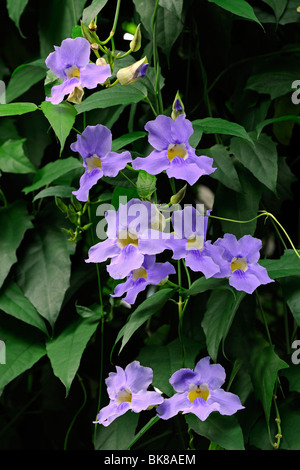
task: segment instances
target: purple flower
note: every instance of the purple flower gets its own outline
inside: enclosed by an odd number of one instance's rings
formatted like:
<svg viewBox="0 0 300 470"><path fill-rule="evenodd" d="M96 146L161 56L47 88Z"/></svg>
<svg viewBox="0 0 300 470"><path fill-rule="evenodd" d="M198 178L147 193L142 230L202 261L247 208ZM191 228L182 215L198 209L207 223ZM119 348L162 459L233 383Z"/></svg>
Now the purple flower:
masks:
<svg viewBox="0 0 300 470"><path fill-rule="evenodd" d="M77 135L77 141L71 144L71 150L80 153L83 159L83 163L85 171L80 180L80 186L78 190L73 192L79 201L87 201L91 187L95 185L102 176L114 177L125 167L127 163L132 161L130 153L126 151L119 154L115 152L111 152L112 140L112 135L110 130L104 126L99 124L95 126L87 126L81 135Z"/></svg>
<svg viewBox="0 0 300 470"><path fill-rule="evenodd" d="M176 371L171 377L169 382L177 393L170 398L164 400L164 402L157 408L157 412L161 419L166 420L176 415L180 412L184 414L193 413L202 421L206 420L211 412L216 411L223 415L232 415L237 411L244 408L241 403L239 397L233 393L227 392L220 388L225 381L226 376L224 368L219 364L210 364L210 357L205 357L197 363L194 370L186 368Z"/></svg>
<svg viewBox="0 0 300 470"><path fill-rule="evenodd" d="M153 372L151 368L141 366L138 361L134 361L126 366L125 370L116 365L116 373L110 373L105 382L107 386L107 390L110 400L109 404L100 410L96 422L106 427L110 424L117 418L125 413L129 410L138 413L148 408L162 403L163 399L158 392L147 390L153 379Z"/></svg>
<svg viewBox="0 0 300 470"><path fill-rule="evenodd" d="M151 174L155 175L160 173L165 170L169 178L183 179L192 185L203 175L208 175L214 172L217 168L212 168L213 159L206 156L197 156L194 149L189 143L189 139L193 132L192 123L186 119L183 113L174 120L170 117L164 115L160 115L154 120L148 122L145 126L145 130L149 132L148 139L154 150L145 158L139 157L134 160L132 164L133 168L138 170L142 169Z"/></svg>
<svg viewBox="0 0 300 470"><path fill-rule="evenodd" d="M244 235L241 239L237 240L233 234L225 234L223 238L220 238L215 241L214 245L223 249L222 258L222 263L220 266L220 272L215 274L214 277L219 278L228 277L231 286L240 291L244 291L249 294L252 294L257 287L262 284L267 284L274 281L269 277L267 270L258 263L260 256L260 250L262 247L262 241L249 235Z"/></svg>
<svg viewBox="0 0 300 470"><path fill-rule="evenodd" d="M169 248L173 250L173 259L185 258L185 263L193 272L202 272L206 278L212 277L216 273L220 272L220 263L222 263L221 255L222 251L219 247L212 245L211 241L207 241L206 237L208 217L204 216L195 208L191 206L185 206L183 210L174 212L172 216L172 221L175 233L170 239ZM207 215L211 212L207 210Z"/></svg>
<svg viewBox="0 0 300 470"><path fill-rule="evenodd" d="M111 262L107 267L110 276L116 279L121 279L127 277L132 271L140 268L144 261L145 255L155 255L167 249L167 243L162 232L156 229L157 225L158 213L156 206L148 201L142 201L138 199L132 199L126 205L120 204L118 211L108 210L104 216L108 224L106 232L108 238L91 247L89 251L89 258L85 261L99 263L111 258Z"/></svg>
<svg viewBox="0 0 300 470"><path fill-rule="evenodd" d="M64 80L60 85L52 87L52 94L51 98L45 98L53 104L57 104L63 101L65 95L73 94L73 102L80 103L83 93L82 88L92 89L105 82L111 75L110 65L99 66L90 62L90 45L89 41L82 37L78 37L74 39L68 38L63 40L60 47L54 46L55 51L49 54L45 62L47 66L57 77ZM71 96L69 101L72 101Z"/></svg>
<svg viewBox="0 0 300 470"><path fill-rule="evenodd" d="M158 285L171 274L175 274L176 271L173 265L168 262L162 263L157 263L155 260L155 255L145 255L143 263L141 267L132 271L127 278L125 282L117 285L113 294L112 297L120 297L126 292L127 294L123 300L130 304L134 304L137 296L143 290L149 285Z"/></svg>

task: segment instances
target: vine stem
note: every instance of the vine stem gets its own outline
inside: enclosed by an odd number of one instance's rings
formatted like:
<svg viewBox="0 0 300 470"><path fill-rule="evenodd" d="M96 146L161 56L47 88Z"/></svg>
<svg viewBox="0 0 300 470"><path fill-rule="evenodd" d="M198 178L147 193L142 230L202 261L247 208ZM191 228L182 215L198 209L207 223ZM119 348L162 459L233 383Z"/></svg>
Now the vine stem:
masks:
<svg viewBox="0 0 300 470"><path fill-rule="evenodd" d="M83 384L82 378L81 378L78 373L77 376L78 379L80 384L83 391L84 397L83 402L79 409L78 409L71 422L66 434L64 444L64 450L67 450L67 445L70 432L79 414L84 407L87 401L87 395L86 390Z"/></svg>
<svg viewBox="0 0 300 470"><path fill-rule="evenodd" d="M127 447L126 450L130 450L133 445L152 427L160 418L157 415L152 418L149 421L134 437Z"/></svg>
<svg viewBox="0 0 300 470"><path fill-rule="evenodd" d="M159 85L159 61L157 45L156 38L156 27L157 13L159 4L159 0L156 0L155 6L152 18L152 26L153 48L153 57L155 73L156 78L155 83L155 94L156 106L157 114L161 113L162 115L163 111L163 106L161 92Z"/></svg>

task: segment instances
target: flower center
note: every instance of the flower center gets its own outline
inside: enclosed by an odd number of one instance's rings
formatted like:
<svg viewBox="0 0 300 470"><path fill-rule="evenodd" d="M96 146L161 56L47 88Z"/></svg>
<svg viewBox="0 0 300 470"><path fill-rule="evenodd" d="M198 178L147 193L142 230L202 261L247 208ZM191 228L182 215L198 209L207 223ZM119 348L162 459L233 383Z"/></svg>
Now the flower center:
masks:
<svg viewBox="0 0 300 470"><path fill-rule="evenodd" d="M87 168L88 173L92 171L95 168L101 168L102 165L101 162L100 158L95 154L94 154L91 156L86 158Z"/></svg>
<svg viewBox="0 0 300 470"><path fill-rule="evenodd" d="M189 237L187 241L187 250L197 250L202 251L204 247L204 238L203 236L193 235Z"/></svg>
<svg viewBox="0 0 300 470"><path fill-rule="evenodd" d="M248 268L247 263L247 261L245 257L234 257L231 262L230 266L232 274L235 270L241 270L245 272Z"/></svg>
<svg viewBox="0 0 300 470"><path fill-rule="evenodd" d="M126 388L121 390L117 393L117 405L119 405L124 402L128 402L131 403L132 398L132 394L130 390L131 389Z"/></svg>
<svg viewBox="0 0 300 470"><path fill-rule="evenodd" d="M117 243L120 248L123 248L130 244L131 244L136 247L138 247L138 238L137 234L129 232L130 231L124 230L126 231L121 231L119 232L118 241Z"/></svg>
<svg viewBox="0 0 300 470"><path fill-rule="evenodd" d="M188 154L186 149L186 145L182 143L183 144L170 144L168 148L167 155L169 160L172 162L175 157L179 157L183 159L184 161L188 156Z"/></svg>
<svg viewBox="0 0 300 470"><path fill-rule="evenodd" d="M70 67L69 66L66 70L65 68L65 72L68 80L74 77L79 78L80 78L80 70L74 65Z"/></svg>
<svg viewBox="0 0 300 470"><path fill-rule="evenodd" d="M145 268L141 267L140 268L133 270L132 274L132 278L134 282L135 281L140 278L141 278L147 279L147 272Z"/></svg>
<svg viewBox="0 0 300 470"><path fill-rule="evenodd" d="M198 385L192 387L189 392L188 395L189 400L190 400L192 404L196 398L203 398L206 402L210 395L209 389L207 384L196 384Z"/></svg>

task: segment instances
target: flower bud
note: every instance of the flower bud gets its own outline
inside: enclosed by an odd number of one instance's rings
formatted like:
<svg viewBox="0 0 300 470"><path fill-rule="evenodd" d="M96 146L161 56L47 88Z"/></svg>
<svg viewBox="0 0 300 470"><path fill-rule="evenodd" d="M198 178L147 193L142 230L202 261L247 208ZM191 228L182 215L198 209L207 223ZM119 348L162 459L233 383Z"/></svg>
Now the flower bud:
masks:
<svg viewBox="0 0 300 470"><path fill-rule="evenodd" d="M81 20L81 30L82 36L90 42L90 44L93 44L98 43L99 39L97 35L94 30L90 30Z"/></svg>
<svg viewBox="0 0 300 470"><path fill-rule="evenodd" d="M97 29L97 24L96 24L94 19L93 19L88 26L89 30L94 31L98 30Z"/></svg>
<svg viewBox="0 0 300 470"><path fill-rule="evenodd" d="M138 25L133 38L131 42L130 43L130 48L132 52L136 52L140 49L141 45L141 37L140 24Z"/></svg>
<svg viewBox="0 0 300 470"><path fill-rule="evenodd" d="M171 118L174 120L181 114L185 114L184 107L183 103L179 94L179 92L177 92L173 103L172 108Z"/></svg>
<svg viewBox="0 0 300 470"><path fill-rule="evenodd" d="M96 61L96 65L100 66L104 66L108 64L107 63L106 60L102 57L98 58Z"/></svg>
<svg viewBox="0 0 300 470"><path fill-rule="evenodd" d="M177 193L170 198L170 202L172 205L179 204L184 198L186 193L186 189L187 185L184 186L184 187L180 189Z"/></svg>
<svg viewBox="0 0 300 470"><path fill-rule="evenodd" d="M82 100L84 93L84 92L83 88L79 85L77 86L75 86L74 89L69 95L67 99L67 101L75 104L80 104Z"/></svg>
<svg viewBox="0 0 300 470"><path fill-rule="evenodd" d="M120 69L117 73L117 80L118 78L120 84L123 85L127 85L134 82L139 79L144 77L147 71L148 65L147 58L145 57L140 60L127 67Z"/></svg>

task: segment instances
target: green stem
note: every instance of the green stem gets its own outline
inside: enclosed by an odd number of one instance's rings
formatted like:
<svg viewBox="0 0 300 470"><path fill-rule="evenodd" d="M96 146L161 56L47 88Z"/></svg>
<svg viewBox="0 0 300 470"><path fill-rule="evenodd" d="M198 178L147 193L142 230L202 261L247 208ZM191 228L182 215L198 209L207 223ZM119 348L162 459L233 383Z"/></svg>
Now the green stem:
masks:
<svg viewBox="0 0 300 470"><path fill-rule="evenodd" d="M120 175L121 173L124 177L125 178L135 187L136 187L136 184L128 177L127 176L123 171L120 171Z"/></svg>
<svg viewBox="0 0 300 470"><path fill-rule="evenodd" d="M162 97L160 88L159 83L159 61L157 44L156 37L156 27L157 13L159 4L159 0L156 0L155 6L152 18L152 27L153 49L153 56L155 75L156 79L155 80L155 92L156 108L157 114L163 114L163 108Z"/></svg>
<svg viewBox="0 0 300 470"><path fill-rule="evenodd" d="M83 402L79 409L78 409L71 422L66 434L64 444L64 450L67 450L67 445L70 432L77 418L77 417L84 407L87 401L87 395L86 390L83 384L82 378L77 373L77 377L78 379L80 384L83 391L84 397Z"/></svg>
<svg viewBox="0 0 300 470"><path fill-rule="evenodd" d="M152 427L156 422L160 419L159 416L155 416L145 425L131 441L127 447L126 450L130 450L133 445Z"/></svg>
<svg viewBox="0 0 300 470"><path fill-rule="evenodd" d="M261 313L266 330L267 336L270 344L272 347L272 342L268 326L265 315L261 302L259 296L259 295L256 290L255 293L258 305Z"/></svg>

